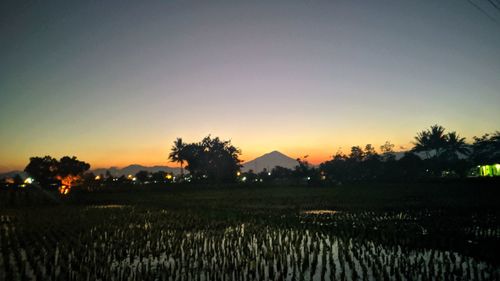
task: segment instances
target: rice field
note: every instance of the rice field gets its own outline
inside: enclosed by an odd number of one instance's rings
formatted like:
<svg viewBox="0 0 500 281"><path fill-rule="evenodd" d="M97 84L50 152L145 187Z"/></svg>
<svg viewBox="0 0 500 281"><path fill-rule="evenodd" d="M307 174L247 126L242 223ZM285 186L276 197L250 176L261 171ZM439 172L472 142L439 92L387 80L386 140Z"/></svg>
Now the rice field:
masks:
<svg viewBox="0 0 500 281"><path fill-rule="evenodd" d="M496 213L471 213L467 215L426 210L416 211L393 211L370 210L356 211L327 209L291 210L207 210L174 209L121 204L103 205L43 207L32 209L12 209L0 211L0 280L315 280L500 280L500 266L497 258L500 232Z"/></svg>

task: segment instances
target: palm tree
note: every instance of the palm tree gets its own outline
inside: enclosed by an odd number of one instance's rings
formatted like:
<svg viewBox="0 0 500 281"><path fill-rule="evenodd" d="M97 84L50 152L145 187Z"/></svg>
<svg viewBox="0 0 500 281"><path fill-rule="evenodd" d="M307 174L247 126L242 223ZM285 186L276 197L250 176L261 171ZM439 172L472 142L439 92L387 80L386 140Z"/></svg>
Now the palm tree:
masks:
<svg viewBox="0 0 500 281"><path fill-rule="evenodd" d="M412 150L414 152L425 152L427 156L428 159L429 157L429 153L428 153L430 145L429 136L429 132L427 131L424 131L417 133L417 136L415 136L414 148L413 146Z"/></svg>
<svg viewBox="0 0 500 281"><path fill-rule="evenodd" d="M458 154L467 155L470 153L469 145L465 142L465 138L460 137L456 132L450 132L445 136L446 138L446 145L445 149L444 149L447 154L451 156L458 156Z"/></svg>
<svg viewBox="0 0 500 281"><path fill-rule="evenodd" d="M171 162L176 162L180 164L181 170L181 176L182 178L184 174L183 165L185 160L184 150L186 145L183 143L182 138L177 138L174 142L174 144L171 149L171 153L170 153L168 158L169 158Z"/></svg>
<svg viewBox="0 0 500 281"><path fill-rule="evenodd" d="M431 126L429 137L430 147L433 150L435 150L435 156L439 156L442 152L446 145L447 140L446 139L446 135L444 134L445 128L441 126L437 125L433 125L435 126Z"/></svg>
<svg viewBox="0 0 500 281"><path fill-rule="evenodd" d="M412 150L415 152L420 152L424 151L429 159L430 156L430 151L435 151L434 157L438 157L441 154L446 145L446 136L444 133L445 130L444 127L437 125L433 125L429 130L425 130L421 132L419 132L415 138L414 147Z"/></svg>

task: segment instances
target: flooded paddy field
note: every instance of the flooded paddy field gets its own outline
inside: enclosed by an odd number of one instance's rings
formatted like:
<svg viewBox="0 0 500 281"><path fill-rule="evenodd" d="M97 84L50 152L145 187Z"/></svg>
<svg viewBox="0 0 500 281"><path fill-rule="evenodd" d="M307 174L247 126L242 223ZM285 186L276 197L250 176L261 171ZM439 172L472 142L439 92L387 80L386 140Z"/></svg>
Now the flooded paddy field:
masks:
<svg viewBox="0 0 500 281"><path fill-rule="evenodd" d="M169 206L173 201L189 198L187 194L179 194L169 199L146 194L166 204L136 198L108 204L66 204L58 206L19 207L0 210L0 280L500 280L500 227L497 209L431 208L427 206L406 209L396 208L313 208L313 201L285 198L279 208L274 207L264 208L246 205L238 206L237 202L242 202L236 195L226 200L216 192L192 193L191 198L198 203L198 208L191 207L193 202ZM273 198L263 198L264 203Z"/></svg>

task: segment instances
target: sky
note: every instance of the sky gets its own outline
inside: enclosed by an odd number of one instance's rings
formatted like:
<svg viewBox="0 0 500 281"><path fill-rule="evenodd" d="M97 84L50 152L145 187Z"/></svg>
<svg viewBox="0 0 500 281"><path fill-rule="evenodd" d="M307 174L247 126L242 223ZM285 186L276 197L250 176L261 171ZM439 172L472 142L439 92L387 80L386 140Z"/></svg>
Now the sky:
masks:
<svg viewBox="0 0 500 281"><path fill-rule="evenodd" d="M409 149L416 133L437 123L471 141L472 137L500 130L500 13L489 6L487 1L450 0L362 1L351 0L255 1L67 1L3 1L0 5L0 171L23 169L31 156L55 156L74 155L97 168L133 164L166 165L170 147L177 136L188 142L198 141L208 134L230 140L242 150L242 159L249 160L276 149L292 157L308 155L311 162L316 163L327 160L339 150L347 152L351 146L370 143L377 147L389 140L400 150Z"/></svg>

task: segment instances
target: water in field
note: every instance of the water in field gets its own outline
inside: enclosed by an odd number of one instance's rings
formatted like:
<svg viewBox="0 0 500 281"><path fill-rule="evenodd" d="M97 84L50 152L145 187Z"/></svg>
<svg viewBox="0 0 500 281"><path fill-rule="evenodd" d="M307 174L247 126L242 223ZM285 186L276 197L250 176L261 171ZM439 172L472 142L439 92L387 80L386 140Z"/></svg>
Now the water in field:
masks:
<svg viewBox="0 0 500 281"><path fill-rule="evenodd" d="M51 229L40 229L41 225L26 225L16 217L4 216L0 217L1 231L0 280L230 280L447 280L500 280L500 270L498 266L452 251L427 248L409 249L394 243L380 243L368 239L350 238L342 234L343 227L336 233L305 225L316 213L305 213L301 223L289 226L267 225L254 222L247 222L228 225L221 222L201 220L195 216L160 211L137 213L130 211L124 212L122 208L103 208L74 213L60 224L56 222L47 225ZM376 220L401 219L408 214L381 215ZM65 222L80 220L81 229L76 230ZM323 218L323 222L332 218ZM326 213L333 216L337 213Z"/></svg>
<svg viewBox="0 0 500 281"><path fill-rule="evenodd" d="M127 205L111 204L107 204L109 205L96 205L90 206L87 208L104 209L111 209L118 208L118 209L127 207Z"/></svg>
<svg viewBox="0 0 500 281"><path fill-rule="evenodd" d="M335 210L321 209L323 210L310 210L304 211L301 213L308 215L333 215L337 213L339 213L339 211Z"/></svg>

